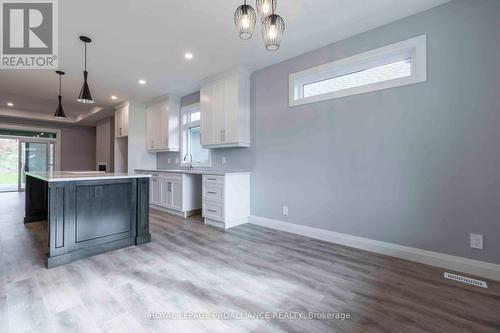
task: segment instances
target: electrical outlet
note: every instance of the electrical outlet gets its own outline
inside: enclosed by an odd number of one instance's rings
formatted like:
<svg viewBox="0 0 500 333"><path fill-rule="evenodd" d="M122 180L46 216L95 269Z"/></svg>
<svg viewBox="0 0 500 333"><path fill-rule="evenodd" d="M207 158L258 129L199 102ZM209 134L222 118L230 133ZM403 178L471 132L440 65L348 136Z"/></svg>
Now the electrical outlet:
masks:
<svg viewBox="0 0 500 333"><path fill-rule="evenodd" d="M176 158L175 161L176 164L179 164L179 158Z"/></svg>
<svg viewBox="0 0 500 333"><path fill-rule="evenodd" d="M484 239L482 234L472 234L471 232L470 237L470 247L474 249L478 249L483 250L484 247L483 246Z"/></svg>
<svg viewBox="0 0 500 333"><path fill-rule="evenodd" d="M285 205L285 206L282 207L282 212L283 216L288 216L289 212L289 207Z"/></svg>
<svg viewBox="0 0 500 333"><path fill-rule="evenodd" d="M168 164L171 164L171 158L168 158L167 160Z"/></svg>
<svg viewBox="0 0 500 333"><path fill-rule="evenodd" d="M226 157L224 156L221 157L221 162L223 165L226 164Z"/></svg>

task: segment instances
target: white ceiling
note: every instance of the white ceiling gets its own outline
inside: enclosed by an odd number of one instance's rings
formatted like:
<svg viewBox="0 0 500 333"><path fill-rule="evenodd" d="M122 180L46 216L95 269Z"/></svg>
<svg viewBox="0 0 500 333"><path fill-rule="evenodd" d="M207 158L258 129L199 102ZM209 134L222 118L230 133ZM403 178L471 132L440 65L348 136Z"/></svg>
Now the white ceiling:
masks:
<svg viewBox="0 0 500 333"><path fill-rule="evenodd" d="M109 113L109 108L129 99L145 103L164 94L184 95L198 89L201 80L216 73L237 67L253 71L362 32L447 2L445 0L278 0L277 12L285 19L286 29L282 47L276 52L266 51L261 40L259 22L253 38L247 41L239 40L234 27L233 13L242 0L85 0L59 1L60 25L59 49L60 69L67 72L63 82L64 106L69 113L92 112L91 107L71 104L76 99L82 83L83 45L77 37L82 34L90 36L94 40L89 46L88 57L89 82L96 105ZM43 70L0 70L0 108L5 107L6 98L14 99L16 107L27 103L32 107L40 99L49 99L53 107L40 108L40 112L52 114L57 104L58 78L54 72ZM183 54L188 51L194 54L194 60L186 61ZM141 87L138 83L139 78L147 79L147 85ZM119 96L117 101L110 100L112 94ZM31 103L22 99L36 98Z"/></svg>

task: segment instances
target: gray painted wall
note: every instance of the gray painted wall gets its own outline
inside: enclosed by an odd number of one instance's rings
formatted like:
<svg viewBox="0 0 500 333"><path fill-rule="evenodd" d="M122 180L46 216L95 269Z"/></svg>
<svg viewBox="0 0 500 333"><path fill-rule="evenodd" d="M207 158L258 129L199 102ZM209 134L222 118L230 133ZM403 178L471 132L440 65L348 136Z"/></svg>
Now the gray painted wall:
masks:
<svg viewBox="0 0 500 333"><path fill-rule="evenodd" d="M498 90L500 86L500 67L498 61L500 54L500 0L456 0L444 5L353 37L256 72L252 75L252 147L248 149L224 149L213 152L214 167L220 167L220 156L227 156L227 169L252 169L252 215L260 216L408 246L500 264L500 101ZM288 74L419 35L428 35L428 82L296 107L288 108ZM483 251L469 249L470 232L485 234L485 247ZM167 167L165 158L178 155L161 154L158 161L159 168ZM289 205L290 215L285 217L280 214L283 204Z"/></svg>
<svg viewBox="0 0 500 333"><path fill-rule="evenodd" d="M0 117L0 124L4 123L13 125L38 127L52 129L61 129L61 169L66 171L75 170L96 170L96 127L77 126L61 124L56 124L49 122L44 122Z"/></svg>
<svg viewBox="0 0 500 333"><path fill-rule="evenodd" d="M115 142L114 133L114 117L109 117L99 121L96 125L96 165L100 163L107 163L107 170L114 171L114 140Z"/></svg>

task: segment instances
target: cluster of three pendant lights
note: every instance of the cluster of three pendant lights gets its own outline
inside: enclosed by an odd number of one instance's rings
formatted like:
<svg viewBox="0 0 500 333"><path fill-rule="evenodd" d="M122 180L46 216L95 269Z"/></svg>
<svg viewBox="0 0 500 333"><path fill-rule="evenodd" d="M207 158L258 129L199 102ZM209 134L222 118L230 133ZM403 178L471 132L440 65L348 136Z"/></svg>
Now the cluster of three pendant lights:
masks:
<svg viewBox="0 0 500 333"><path fill-rule="evenodd" d="M257 12L262 24L262 35L266 49L270 51L275 51L279 49L283 36L285 28L285 23L282 17L276 14L276 0L256 0L256 6ZM256 13L252 6L248 5L246 0L242 6L238 7L234 15L234 20L236 28L241 39L249 39L252 37L256 22Z"/></svg>
<svg viewBox="0 0 500 333"><path fill-rule="evenodd" d="M80 36L80 41L84 42L85 48L85 65L83 75L84 73L84 82L77 101L81 103L89 104L94 103L90 91L87 81L88 76L87 67L87 43L90 43L92 40L88 37L84 36ZM63 108L62 103L62 99L61 84L62 76L66 74L62 71L55 71L59 76L59 92L58 99L59 103L54 117L59 118L66 118Z"/></svg>

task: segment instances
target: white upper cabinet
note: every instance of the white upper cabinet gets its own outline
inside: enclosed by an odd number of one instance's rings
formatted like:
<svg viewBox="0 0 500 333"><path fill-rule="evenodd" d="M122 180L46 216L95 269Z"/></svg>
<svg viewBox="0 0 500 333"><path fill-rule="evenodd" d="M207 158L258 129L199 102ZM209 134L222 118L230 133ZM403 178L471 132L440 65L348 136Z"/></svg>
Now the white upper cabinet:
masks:
<svg viewBox="0 0 500 333"><path fill-rule="evenodd" d="M127 103L118 107L115 112L115 137L118 138L122 137L126 137L128 136L128 132L129 110L129 104Z"/></svg>
<svg viewBox="0 0 500 333"><path fill-rule="evenodd" d="M179 151L179 146L180 134L179 130L180 126L180 102L178 98L169 97L169 98L154 103L149 106L146 111L146 150L156 152L167 151Z"/></svg>
<svg viewBox="0 0 500 333"><path fill-rule="evenodd" d="M208 148L239 147L250 147L250 83L249 74L241 71L236 71L211 81L202 86L200 96L201 118L201 143L203 147Z"/></svg>

